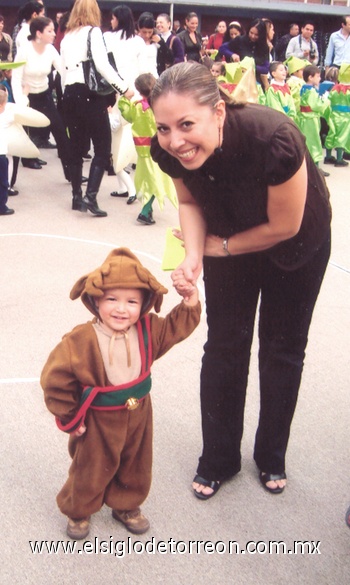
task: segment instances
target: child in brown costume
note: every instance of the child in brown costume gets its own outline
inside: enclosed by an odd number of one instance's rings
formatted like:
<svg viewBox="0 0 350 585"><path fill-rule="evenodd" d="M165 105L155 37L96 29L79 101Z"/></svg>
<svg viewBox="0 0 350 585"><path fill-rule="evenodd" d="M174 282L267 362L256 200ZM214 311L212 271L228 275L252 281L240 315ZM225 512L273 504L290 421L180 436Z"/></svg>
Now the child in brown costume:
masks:
<svg viewBox="0 0 350 585"><path fill-rule="evenodd" d="M83 539L89 534L90 516L101 508L104 503L111 507L113 517L124 524L129 531L139 535L149 529L149 522L141 512L139 507L148 495L151 482L152 450L152 410L149 392L151 388L150 365L174 345L189 336L199 322L201 309L196 286L164 319L148 312L153 308L159 313L164 294L168 292L127 248L118 248L110 253L101 267L78 280L69 296L73 300L79 297L95 317L92 321L79 325L66 335L50 355L42 373L41 380L47 407L55 416L60 429L70 433L69 452L73 459L67 480L57 497L57 503L62 513L68 516L67 535L75 539Z"/></svg>

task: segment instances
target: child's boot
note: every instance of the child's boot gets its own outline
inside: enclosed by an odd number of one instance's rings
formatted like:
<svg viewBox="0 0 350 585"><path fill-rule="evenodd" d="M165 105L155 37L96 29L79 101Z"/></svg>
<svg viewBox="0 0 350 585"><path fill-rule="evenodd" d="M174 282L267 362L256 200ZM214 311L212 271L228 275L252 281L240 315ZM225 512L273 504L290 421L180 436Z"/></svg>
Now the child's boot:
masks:
<svg viewBox="0 0 350 585"><path fill-rule="evenodd" d="M90 529L90 517L87 518L77 519L68 518L67 528L66 530L67 534L71 539L76 540L82 540L86 538L89 533Z"/></svg>
<svg viewBox="0 0 350 585"><path fill-rule="evenodd" d="M343 167L348 166L349 163L343 158L344 149L342 148L336 148L337 158L337 159L334 165L336 167Z"/></svg>
<svg viewBox="0 0 350 585"><path fill-rule="evenodd" d="M137 220L138 222L143 224L146 225L151 225L155 223L155 221L153 218L153 209L152 207L155 197L153 194L150 199L143 207L140 214L138 215Z"/></svg>
<svg viewBox="0 0 350 585"><path fill-rule="evenodd" d="M113 518L122 523L131 533L136 534L142 534L146 532L149 528L150 524L148 520L141 512L139 507L133 510L127 511L113 509L112 514Z"/></svg>

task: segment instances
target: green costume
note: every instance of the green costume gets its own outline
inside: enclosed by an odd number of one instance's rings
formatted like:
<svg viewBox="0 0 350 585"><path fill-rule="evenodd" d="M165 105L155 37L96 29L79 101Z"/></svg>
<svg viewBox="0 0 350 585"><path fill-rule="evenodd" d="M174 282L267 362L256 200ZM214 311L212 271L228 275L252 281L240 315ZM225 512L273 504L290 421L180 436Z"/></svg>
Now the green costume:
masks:
<svg viewBox="0 0 350 585"><path fill-rule="evenodd" d="M328 96L330 107L329 131L325 141L325 145L327 149L340 148L344 149L346 152L350 152L350 84L340 83L333 87Z"/></svg>
<svg viewBox="0 0 350 585"><path fill-rule="evenodd" d="M266 106L270 107L287 115L296 122L296 110L294 101L289 88L286 84L281 85L276 83L271 83L271 84L266 93Z"/></svg>
<svg viewBox="0 0 350 585"><path fill-rule="evenodd" d="M160 209L163 209L165 196L167 196L173 205L177 208L178 204L175 188L172 181L169 176L162 172L157 163L155 163L151 157L150 153L151 137L155 135L157 130L153 112L149 105L148 101L144 99L137 102L130 102L126 97L121 97L118 102L118 106L124 119L132 124L132 131L134 142L138 157L134 179L136 191L144 206L155 196L158 201Z"/></svg>
<svg viewBox="0 0 350 585"><path fill-rule="evenodd" d="M300 110L297 121L300 129L306 138L306 144L313 160L317 165L323 158L323 152L320 134L320 117L324 116L329 104L328 100L323 100L320 96L317 89L313 86L308 84L304 84L300 92Z"/></svg>

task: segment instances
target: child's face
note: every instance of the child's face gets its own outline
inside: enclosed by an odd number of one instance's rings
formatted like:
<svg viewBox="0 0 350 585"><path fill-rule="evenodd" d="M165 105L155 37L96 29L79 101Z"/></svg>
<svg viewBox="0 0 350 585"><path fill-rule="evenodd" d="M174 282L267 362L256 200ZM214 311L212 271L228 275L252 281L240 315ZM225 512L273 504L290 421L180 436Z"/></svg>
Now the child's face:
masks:
<svg viewBox="0 0 350 585"><path fill-rule="evenodd" d="M303 69L301 69L299 70L294 72L293 75L294 76L299 78L303 78Z"/></svg>
<svg viewBox="0 0 350 585"><path fill-rule="evenodd" d="M143 300L143 292L138 289L127 289L115 288L105 292L102 298L95 298L95 302L102 322L112 333L117 332L126 331L139 320L141 312Z"/></svg>
<svg viewBox="0 0 350 585"><path fill-rule="evenodd" d="M211 72L214 77L218 77L220 74L221 68L219 64L213 64L211 68Z"/></svg>
<svg viewBox="0 0 350 585"><path fill-rule="evenodd" d="M321 78L321 74L319 72L314 75L309 77L309 83L316 87L318 87L320 83Z"/></svg>
<svg viewBox="0 0 350 585"><path fill-rule="evenodd" d="M286 70L284 65L283 64L279 64L276 69L272 74L273 79L280 82L285 80L286 78Z"/></svg>

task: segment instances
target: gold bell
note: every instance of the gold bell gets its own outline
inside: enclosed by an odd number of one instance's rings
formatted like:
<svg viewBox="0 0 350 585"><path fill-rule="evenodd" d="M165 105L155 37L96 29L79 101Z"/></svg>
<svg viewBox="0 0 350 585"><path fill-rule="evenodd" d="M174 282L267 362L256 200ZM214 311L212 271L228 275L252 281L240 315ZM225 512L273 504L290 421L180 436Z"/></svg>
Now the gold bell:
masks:
<svg viewBox="0 0 350 585"><path fill-rule="evenodd" d="M139 401L137 398L131 397L126 401L125 405L128 410L135 410L139 405Z"/></svg>

